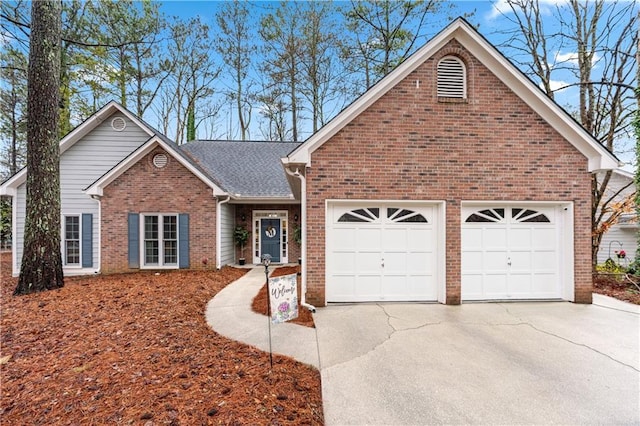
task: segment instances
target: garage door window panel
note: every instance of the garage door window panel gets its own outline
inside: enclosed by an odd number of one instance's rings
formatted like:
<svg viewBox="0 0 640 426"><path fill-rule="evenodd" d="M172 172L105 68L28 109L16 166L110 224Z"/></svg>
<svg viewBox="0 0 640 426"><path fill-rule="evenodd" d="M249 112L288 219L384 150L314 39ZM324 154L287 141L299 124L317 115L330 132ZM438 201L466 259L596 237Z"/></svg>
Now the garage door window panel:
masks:
<svg viewBox="0 0 640 426"><path fill-rule="evenodd" d="M338 220L338 222L347 223L359 223L374 222L378 221L379 217L379 208L362 208L343 214Z"/></svg>

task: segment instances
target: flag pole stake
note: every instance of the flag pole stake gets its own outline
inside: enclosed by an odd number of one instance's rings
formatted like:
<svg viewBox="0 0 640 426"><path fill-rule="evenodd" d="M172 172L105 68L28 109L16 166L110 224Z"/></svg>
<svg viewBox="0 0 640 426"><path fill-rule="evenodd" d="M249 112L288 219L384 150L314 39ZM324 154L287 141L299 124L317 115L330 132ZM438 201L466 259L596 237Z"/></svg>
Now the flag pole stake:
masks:
<svg viewBox="0 0 640 426"><path fill-rule="evenodd" d="M269 338L269 351L270 369L274 368L273 367L272 345L271 324L271 317L270 300L269 296L270 292L269 283L269 273L270 255L267 260L267 255L263 255L263 263L265 267L265 274L267 295L266 299L267 307L268 332Z"/></svg>

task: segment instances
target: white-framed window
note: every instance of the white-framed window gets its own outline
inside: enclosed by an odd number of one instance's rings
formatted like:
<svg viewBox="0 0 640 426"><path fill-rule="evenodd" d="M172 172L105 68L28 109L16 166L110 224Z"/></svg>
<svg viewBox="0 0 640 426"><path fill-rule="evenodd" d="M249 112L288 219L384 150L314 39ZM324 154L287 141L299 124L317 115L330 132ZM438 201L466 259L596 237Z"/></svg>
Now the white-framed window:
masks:
<svg viewBox="0 0 640 426"><path fill-rule="evenodd" d="M437 96L440 98L447 98L466 99L467 97L466 82L466 69L465 65L461 59L455 56L446 56L439 61L437 65Z"/></svg>
<svg viewBox="0 0 640 426"><path fill-rule="evenodd" d="M63 246L64 258L64 262L65 266L81 266L81 224L80 215L66 215L64 218L64 242Z"/></svg>
<svg viewBox="0 0 640 426"><path fill-rule="evenodd" d="M143 261L141 266L149 268L178 268L178 252L179 248L178 239L178 214L157 214L141 214L141 257Z"/></svg>

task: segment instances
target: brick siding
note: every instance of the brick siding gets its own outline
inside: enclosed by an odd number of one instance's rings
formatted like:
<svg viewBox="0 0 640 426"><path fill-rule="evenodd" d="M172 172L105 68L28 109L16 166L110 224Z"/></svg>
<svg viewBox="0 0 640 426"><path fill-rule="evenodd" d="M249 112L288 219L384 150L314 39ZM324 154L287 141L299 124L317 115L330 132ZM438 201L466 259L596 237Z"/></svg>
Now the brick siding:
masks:
<svg viewBox="0 0 640 426"><path fill-rule="evenodd" d="M165 151L157 148L135 164L104 189L104 194L101 200L101 248L102 252L101 271L106 273L131 271L128 264L128 213L189 213L189 226L190 268L195 269L216 268L216 202L211 189L177 161L168 154L168 164L162 169L157 168L152 164L153 155ZM206 266L202 259L207 259Z"/></svg>
<svg viewBox="0 0 640 426"><path fill-rule="evenodd" d="M312 154L311 165L307 170L308 224L308 302L320 306L325 305L325 199L417 200L446 200L446 253L454 254L446 256L446 304L460 304L461 252L460 206L462 201L482 200L511 201L561 201L574 202L575 302L591 304L590 209L591 203L590 180L586 158L548 124L456 41L452 41L350 123ZM467 102L444 102L436 97L436 66L439 59L448 54L457 55L467 65Z"/></svg>

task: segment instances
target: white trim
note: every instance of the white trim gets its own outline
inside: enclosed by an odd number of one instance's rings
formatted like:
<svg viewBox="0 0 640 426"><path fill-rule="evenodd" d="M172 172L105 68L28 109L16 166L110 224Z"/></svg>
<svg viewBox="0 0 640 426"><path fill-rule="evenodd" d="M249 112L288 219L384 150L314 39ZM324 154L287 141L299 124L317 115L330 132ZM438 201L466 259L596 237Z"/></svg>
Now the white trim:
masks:
<svg viewBox="0 0 640 426"><path fill-rule="evenodd" d="M97 240L98 246L97 261L98 263L94 267L96 273L101 273L101 257L102 249L101 240L102 210L101 201L98 197L93 198L97 201L98 205L97 226L93 229L97 229Z"/></svg>
<svg viewBox="0 0 640 426"><path fill-rule="evenodd" d="M173 148L159 137L154 136L137 149L109 171L84 190L84 192L91 196L102 196L104 188L111 183L127 170L151 152L157 147L161 148L173 158L186 168L204 183L212 189L214 196L227 195L227 193L218 186L205 175L197 169L181 155L175 152Z"/></svg>
<svg viewBox="0 0 640 426"><path fill-rule="evenodd" d="M17 213L18 197L14 195L12 198L12 249L12 276L19 276L20 268L18 264L17 253ZM24 251L24 235L23 237L23 253ZM13 190L17 193L17 188Z"/></svg>
<svg viewBox="0 0 640 426"><path fill-rule="evenodd" d="M62 221L61 225L62 229L61 242L61 246L63 269L81 269L83 261L82 256L83 249L82 244L82 213L71 213L67 212L62 214ZM66 235L66 217L78 217L78 228L79 236L78 240L79 246L79 259L78 263L68 264L67 261L67 257L66 244L67 240Z"/></svg>
<svg viewBox="0 0 640 426"><path fill-rule="evenodd" d="M323 127L289 155L287 163L301 163L311 167L311 154L401 81L407 77L451 40L455 39L545 120L588 159L588 171L593 172L598 170L617 169L621 163L592 136L502 55L463 19L458 18L400 65Z"/></svg>
<svg viewBox="0 0 640 426"><path fill-rule="evenodd" d="M139 233L140 269L143 270L170 269L179 269L180 259L180 252L179 248L180 236L180 222L178 213L168 212L145 212L139 214L140 219L139 224ZM158 217L158 258L159 264L146 265L145 246L145 223L144 221L145 217ZM164 260L164 251L163 246L164 238L163 234L164 228L164 216L174 216L176 220L176 263L174 264L165 265Z"/></svg>
<svg viewBox="0 0 640 426"><path fill-rule="evenodd" d="M376 205L391 205L402 207L434 207L433 217L436 223L434 229L436 237L435 248L436 258L435 262L436 266L435 276L437 291L437 301L440 303L446 303L446 224L446 201L440 200L397 200L387 199L383 200L371 199L325 199L325 237L324 241L325 271L325 306L327 303L326 298L327 284L330 278L329 269L329 241L331 237L330 233L333 223L330 216L329 210L337 206L360 207L370 207Z"/></svg>

